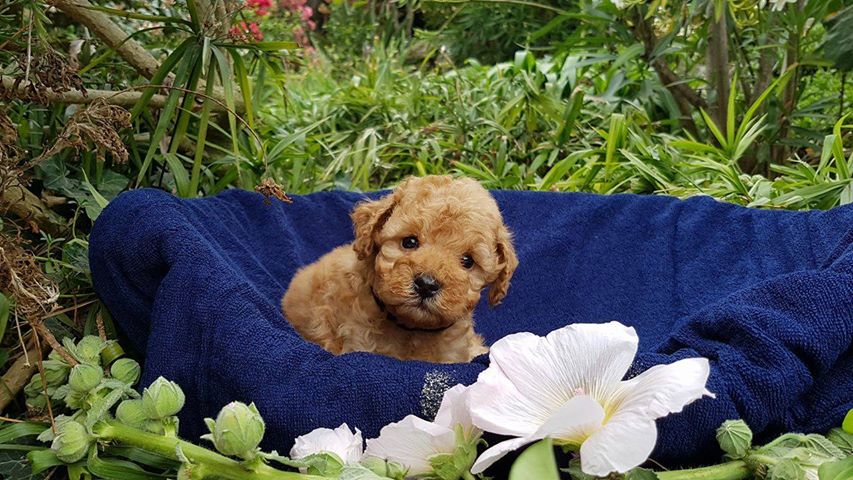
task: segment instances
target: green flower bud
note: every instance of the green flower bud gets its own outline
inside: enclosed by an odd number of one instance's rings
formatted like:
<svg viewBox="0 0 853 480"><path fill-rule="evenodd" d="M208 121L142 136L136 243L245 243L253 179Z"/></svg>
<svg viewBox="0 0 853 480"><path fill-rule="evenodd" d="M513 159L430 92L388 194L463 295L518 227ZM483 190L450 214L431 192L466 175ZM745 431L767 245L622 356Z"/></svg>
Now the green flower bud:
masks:
<svg viewBox="0 0 853 480"><path fill-rule="evenodd" d="M36 373L24 388L25 395L29 398L30 397L34 397L42 395L44 392L44 387L40 373Z"/></svg>
<svg viewBox="0 0 853 480"><path fill-rule="evenodd" d="M103 370L100 366L82 363L73 367L69 375L69 385L72 390L79 392L87 392L98 386L103 378Z"/></svg>
<svg viewBox="0 0 853 480"><path fill-rule="evenodd" d="M76 409L82 408L88 392L79 392L72 389L66 395L64 399L65 403L69 408Z"/></svg>
<svg viewBox="0 0 853 480"><path fill-rule="evenodd" d="M117 420L124 424L137 428L141 428L144 426L148 419L143 408L141 399L133 399L121 402L117 408L115 416Z"/></svg>
<svg viewBox="0 0 853 480"><path fill-rule="evenodd" d="M165 434L165 429L162 420L146 420L145 424L143 425L143 429L149 432L154 434L161 435Z"/></svg>
<svg viewBox="0 0 853 480"><path fill-rule="evenodd" d="M220 410L215 422L210 419L205 419L211 434L203 437L212 440L217 450L222 454L236 456L249 460L255 457L257 449L264 435L265 429L265 424L254 403L249 405L239 402L231 402Z"/></svg>
<svg viewBox="0 0 853 480"><path fill-rule="evenodd" d="M97 336L89 335L81 339L76 346L76 352L78 359L82 362L96 365L100 365L100 353L106 343Z"/></svg>
<svg viewBox="0 0 853 480"><path fill-rule="evenodd" d="M141 369L139 363L132 359L128 358L122 358L115 361L110 368L110 373L112 377L128 385L134 385L139 380Z"/></svg>
<svg viewBox="0 0 853 480"><path fill-rule="evenodd" d="M751 430L743 420L726 420L718 429L716 435L717 440L722 450L729 456L735 459L743 458L751 447L751 443L753 435Z"/></svg>
<svg viewBox="0 0 853 480"><path fill-rule="evenodd" d="M75 421L69 421L57 425L57 434L52 443L51 447L58 459L66 463L74 463L85 457L89 448L93 441L93 437L89 434L83 425Z"/></svg>
<svg viewBox="0 0 853 480"><path fill-rule="evenodd" d="M768 478L779 480L796 480L808 478L805 468L794 458L784 458L772 466L768 470Z"/></svg>
<svg viewBox="0 0 853 480"><path fill-rule="evenodd" d="M185 400L185 396L181 389L176 383L169 381L162 377L160 377L147 388L144 389L142 397L143 407L146 414L150 419L160 419L177 414L183 407Z"/></svg>
<svg viewBox="0 0 853 480"><path fill-rule="evenodd" d="M56 350L52 350L48 356L49 361L50 360L57 361L63 363L65 363L65 359Z"/></svg>
<svg viewBox="0 0 853 480"><path fill-rule="evenodd" d="M43 366L45 377L49 386L57 387L63 385L68 378L70 369L68 365L63 362L52 360L47 360L43 362Z"/></svg>
<svg viewBox="0 0 853 480"><path fill-rule="evenodd" d="M842 429L849 434L853 434L853 408L847 412L847 413L842 423Z"/></svg>
<svg viewBox="0 0 853 480"><path fill-rule="evenodd" d="M37 396L27 397L26 400L26 406L30 409L41 411L47 407L47 398L43 395L35 395Z"/></svg>

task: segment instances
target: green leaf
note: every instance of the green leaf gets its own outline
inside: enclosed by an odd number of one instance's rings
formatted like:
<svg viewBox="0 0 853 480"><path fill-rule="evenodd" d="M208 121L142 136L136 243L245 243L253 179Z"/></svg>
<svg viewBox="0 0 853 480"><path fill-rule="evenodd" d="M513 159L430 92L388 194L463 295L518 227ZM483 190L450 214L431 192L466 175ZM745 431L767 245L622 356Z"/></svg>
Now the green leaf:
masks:
<svg viewBox="0 0 853 480"><path fill-rule="evenodd" d="M853 6L849 6L842 10L835 16L825 34L825 41L823 45L824 55L834 63L839 70L846 71L853 69Z"/></svg>
<svg viewBox="0 0 853 480"><path fill-rule="evenodd" d="M58 459L53 451L49 449L43 449L45 450L32 451L27 454L27 459L31 466L32 472L34 474L42 472L53 467L65 465L62 461Z"/></svg>
<svg viewBox="0 0 853 480"><path fill-rule="evenodd" d="M625 473L625 480L658 480L659 478L657 474L653 470L637 467Z"/></svg>
<svg viewBox="0 0 853 480"><path fill-rule="evenodd" d="M122 460L110 458L100 458L97 453L97 446L92 446L86 465L92 474L105 479L112 480L162 480L163 477L146 471L134 463Z"/></svg>
<svg viewBox="0 0 853 480"><path fill-rule="evenodd" d="M853 434L847 432L840 428L834 428L827 433L826 438L842 451L846 455L853 455Z"/></svg>
<svg viewBox="0 0 853 480"><path fill-rule="evenodd" d="M23 422L21 423L14 423L0 429L0 444L7 444L24 437L40 435L49 425L37 422Z"/></svg>
<svg viewBox="0 0 853 480"><path fill-rule="evenodd" d="M853 408L847 412L847 413L842 423L842 429L849 434L853 434Z"/></svg>
<svg viewBox="0 0 853 480"><path fill-rule="evenodd" d="M181 96L181 91L176 89L171 89L165 105L160 112L160 117L154 131L150 139L150 144L141 168L137 176L137 184L141 184L146 177L148 169L155 154L160 147L160 141L163 138L175 112L179 100ZM185 56L178 66L174 82L174 86L184 88L187 83L188 77L191 73L191 69L195 67L196 62L200 53L200 49L196 46L188 46L185 50Z"/></svg>
<svg viewBox="0 0 853 480"><path fill-rule="evenodd" d="M165 153L163 157L173 176L178 195L182 197L186 197L190 196L190 176L178 155L171 153Z"/></svg>
<svg viewBox="0 0 853 480"><path fill-rule="evenodd" d="M183 58L186 51L194 42L194 38L187 38L165 59L156 73L151 79L151 84L156 86L150 87L145 89L142 95L131 111L132 118L136 118L145 109L158 88L157 86L162 84L166 78L179 61Z"/></svg>
<svg viewBox="0 0 853 480"><path fill-rule="evenodd" d="M11 305L11 301L0 291L0 342L4 337L10 315ZM0 367L2 367L1 363Z"/></svg>
<svg viewBox="0 0 853 480"><path fill-rule="evenodd" d="M845 459L834 462L827 462L820 465L818 472L819 480L848 480L853 478L853 456L849 456Z"/></svg>
<svg viewBox="0 0 853 480"><path fill-rule="evenodd" d="M509 476L509 480L528 480L532 479L543 480L559 480L559 474L553 449L553 444L551 438L547 438L532 445L525 450L512 465Z"/></svg>
<svg viewBox="0 0 853 480"><path fill-rule="evenodd" d="M377 474L365 467L360 465L356 465L352 466L348 465L343 467L338 478L340 480L386 480L388 477L381 476Z"/></svg>

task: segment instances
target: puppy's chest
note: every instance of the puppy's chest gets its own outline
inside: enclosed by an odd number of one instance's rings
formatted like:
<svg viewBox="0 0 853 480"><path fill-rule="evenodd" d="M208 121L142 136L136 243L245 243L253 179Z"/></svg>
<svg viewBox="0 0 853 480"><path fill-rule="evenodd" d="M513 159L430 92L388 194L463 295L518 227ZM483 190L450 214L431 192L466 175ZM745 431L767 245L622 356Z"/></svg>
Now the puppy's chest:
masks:
<svg viewBox="0 0 853 480"><path fill-rule="evenodd" d="M375 352L409 360L421 360L444 363L455 362L468 362L466 332L462 329L454 329L439 333L421 332L408 332L395 327L376 330L374 336Z"/></svg>

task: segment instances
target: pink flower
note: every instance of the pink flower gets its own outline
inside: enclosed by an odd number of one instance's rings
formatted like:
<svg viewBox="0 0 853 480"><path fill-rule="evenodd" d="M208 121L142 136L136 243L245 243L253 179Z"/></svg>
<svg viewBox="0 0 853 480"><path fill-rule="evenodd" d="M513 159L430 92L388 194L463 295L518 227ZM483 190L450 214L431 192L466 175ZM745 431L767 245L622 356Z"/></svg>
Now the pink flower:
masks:
<svg viewBox="0 0 853 480"><path fill-rule="evenodd" d="M302 10L301 16L301 20L304 22L310 20L313 14L313 10L311 7L305 6Z"/></svg>
<svg viewBox="0 0 853 480"><path fill-rule="evenodd" d="M241 22L229 30L229 36L232 40L237 41L246 42L250 41L250 38L256 41L262 41L264 37L257 23L255 21L248 24L245 22Z"/></svg>
<svg viewBox="0 0 853 480"><path fill-rule="evenodd" d="M253 9L256 15L260 16L264 16L268 14L270 10L273 6L272 0L246 0L246 6Z"/></svg>
<svg viewBox="0 0 853 480"><path fill-rule="evenodd" d="M300 10L305 5L307 0L280 0L280 7L287 10L296 11Z"/></svg>

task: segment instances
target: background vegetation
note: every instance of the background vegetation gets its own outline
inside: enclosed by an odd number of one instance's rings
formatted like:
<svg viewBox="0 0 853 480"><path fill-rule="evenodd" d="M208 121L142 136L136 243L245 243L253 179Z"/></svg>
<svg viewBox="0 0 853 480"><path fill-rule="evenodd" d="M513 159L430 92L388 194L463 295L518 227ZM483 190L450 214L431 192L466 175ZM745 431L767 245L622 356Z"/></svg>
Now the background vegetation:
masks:
<svg viewBox="0 0 853 480"><path fill-rule="evenodd" d="M33 374L44 375L40 360L50 349L62 350L56 338L96 334L114 338L113 323L91 289L87 258L87 234L102 208L121 191L141 187L163 188L183 197L209 196L228 188L257 189L270 196L337 188L363 190L386 186L409 174L453 173L474 176L489 188L710 195L725 201L762 208L825 209L853 201L850 70L853 65L853 6L843 0L594 0L358 0L155 0L6 0L0 7L0 312L0 412L9 417L49 418L55 413L42 390L20 393ZM27 478L21 451L0 450L0 476Z"/></svg>

